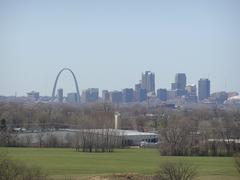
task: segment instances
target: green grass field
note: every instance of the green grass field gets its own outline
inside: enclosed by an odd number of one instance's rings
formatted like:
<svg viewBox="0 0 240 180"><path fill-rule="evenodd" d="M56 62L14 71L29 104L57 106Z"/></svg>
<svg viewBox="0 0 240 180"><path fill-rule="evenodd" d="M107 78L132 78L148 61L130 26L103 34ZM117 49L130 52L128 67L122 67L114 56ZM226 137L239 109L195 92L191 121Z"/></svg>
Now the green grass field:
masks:
<svg viewBox="0 0 240 180"><path fill-rule="evenodd" d="M199 179L214 179L223 180L227 179L231 180L240 179L234 165L233 158L229 157L172 157L160 156L157 150L151 149L130 149L116 150L112 153L88 153L76 152L72 149L48 148L0 148L0 153L7 151L9 156L22 161L30 165L33 165L41 167L47 171L52 176L64 177L73 175L78 176L83 176L105 174L121 173L134 172L142 174L153 174L161 163L167 161L175 161L181 159L194 163L198 167L199 175Z"/></svg>

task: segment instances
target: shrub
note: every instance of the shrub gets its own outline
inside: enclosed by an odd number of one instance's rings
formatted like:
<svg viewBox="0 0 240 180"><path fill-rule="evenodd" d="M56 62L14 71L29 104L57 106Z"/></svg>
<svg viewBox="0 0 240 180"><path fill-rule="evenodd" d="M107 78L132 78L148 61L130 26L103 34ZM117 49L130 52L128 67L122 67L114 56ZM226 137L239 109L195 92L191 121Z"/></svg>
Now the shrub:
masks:
<svg viewBox="0 0 240 180"><path fill-rule="evenodd" d="M2 153L0 156L0 179L3 180L46 180L47 178L46 174L39 168L37 167L31 167L26 165L19 161L13 160L6 155L6 153Z"/></svg>
<svg viewBox="0 0 240 180"><path fill-rule="evenodd" d="M234 157L235 161L235 166L238 172L240 173L240 154L236 154Z"/></svg>
<svg viewBox="0 0 240 180"><path fill-rule="evenodd" d="M195 166L189 163L183 162L184 161L179 161L177 162L166 162L161 165L160 164L160 168L154 178L154 179L159 180L192 180L197 174L197 170Z"/></svg>

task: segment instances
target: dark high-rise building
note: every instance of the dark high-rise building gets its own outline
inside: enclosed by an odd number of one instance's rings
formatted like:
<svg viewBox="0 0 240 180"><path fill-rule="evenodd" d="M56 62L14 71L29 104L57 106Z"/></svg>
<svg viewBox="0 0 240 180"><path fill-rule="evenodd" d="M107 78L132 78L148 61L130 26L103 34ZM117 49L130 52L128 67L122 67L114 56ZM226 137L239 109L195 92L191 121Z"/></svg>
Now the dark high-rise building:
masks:
<svg viewBox="0 0 240 180"><path fill-rule="evenodd" d="M120 91L114 91L110 92L110 101L115 104L123 103L122 102L122 92Z"/></svg>
<svg viewBox="0 0 240 180"><path fill-rule="evenodd" d="M90 93L88 89L87 90L83 90L81 96L81 102L84 103L88 103L90 98Z"/></svg>
<svg viewBox="0 0 240 180"><path fill-rule="evenodd" d="M157 97L162 101L167 101L167 89L158 89L157 92Z"/></svg>
<svg viewBox="0 0 240 180"><path fill-rule="evenodd" d="M124 104L125 103L129 103L134 101L134 92L132 88L125 88L127 89L123 89L122 94Z"/></svg>
<svg viewBox="0 0 240 180"><path fill-rule="evenodd" d="M57 96L58 102L61 102L62 104L63 100L63 89L61 88L57 90Z"/></svg>
<svg viewBox="0 0 240 180"><path fill-rule="evenodd" d="M155 74L150 71L145 71L147 72L143 73L142 74L141 86L142 88L147 90L147 92L150 92L155 94Z"/></svg>
<svg viewBox="0 0 240 180"><path fill-rule="evenodd" d="M198 97L200 101L208 98L209 96L210 98L210 80L206 79L200 79L198 82Z"/></svg>
<svg viewBox="0 0 240 180"><path fill-rule="evenodd" d="M175 76L175 81L176 87L175 88L179 90L185 90L186 86L186 77L185 73L177 73Z"/></svg>
<svg viewBox="0 0 240 180"><path fill-rule="evenodd" d="M110 101L110 94L108 90L103 90L102 93L102 97L103 101L108 102L106 101Z"/></svg>
<svg viewBox="0 0 240 180"><path fill-rule="evenodd" d="M175 76L175 82L171 84L171 90L175 90L176 92L176 96L179 96L186 95L186 89L185 91L186 85L186 77L185 73L177 73Z"/></svg>

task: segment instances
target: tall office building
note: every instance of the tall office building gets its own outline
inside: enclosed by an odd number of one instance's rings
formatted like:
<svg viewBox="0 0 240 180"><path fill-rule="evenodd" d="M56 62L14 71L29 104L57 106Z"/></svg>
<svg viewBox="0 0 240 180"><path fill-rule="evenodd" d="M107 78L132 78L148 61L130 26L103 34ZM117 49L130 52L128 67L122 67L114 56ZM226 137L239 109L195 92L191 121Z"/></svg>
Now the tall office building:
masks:
<svg viewBox="0 0 240 180"><path fill-rule="evenodd" d="M84 103L88 103L90 98L90 93L88 89L84 90L83 89L81 96L81 102Z"/></svg>
<svg viewBox="0 0 240 180"><path fill-rule="evenodd" d="M149 94L150 92L154 94L155 94L155 74L150 71L146 71L145 73L142 73L141 87L144 89L146 89Z"/></svg>
<svg viewBox="0 0 240 180"><path fill-rule="evenodd" d="M201 78L198 82L198 97L200 101L208 98L209 96L210 98L210 81L209 79L205 79Z"/></svg>
<svg viewBox="0 0 240 180"><path fill-rule="evenodd" d="M132 88L125 88L124 90L123 88L122 95L124 104L125 103L129 103L134 101L134 92Z"/></svg>
<svg viewBox="0 0 240 180"><path fill-rule="evenodd" d="M186 84L186 77L185 73L177 73L175 76L176 89L183 90L185 90Z"/></svg>
<svg viewBox="0 0 240 180"><path fill-rule="evenodd" d="M185 91L186 85L186 77L185 73L177 73L175 76L175 82L171 84L171 89L175 91L176 91L176 96L181 96L186 95L186 89Z"/></svg>
<svg viewBox="0 0 240 180"><path fill-rule="evenodd" d="M167 101L167 89L158 89L157 92L157 97L162 101Z"/></svg>
<svg viewBox="0 0 240 180"><path fill-rule="evenodd" d="M90 94L90 102L97 102L99 98L99 89L97 88L89 88Z"/></svg>
<svg viewBox="0 0 240 180"><path fill-rule="evenodd" d="M102 93L102 98L104 102L106 102L110 101L110 94L108 90L103 90Z"/></svg>
<svg viewBox="0 0 240 180"><path fill-rule="evenodd" d="M58 102L61 102L62 104L63 100L63 89L61 88L57 90L57 96Z"/></svg>
<svg viewBox="0 0 240 180"><path fill-rule="evenodd" d="M190 102L197 102L197 90L196 85L192 84L194 85L190 85L186 86L187 100Z"/></svg>
<svg viewBox="0 0 240 180"><path fill-rule="evenodd" d="M122 102L122 92L120 91L114 91L110 92L110 101L115 104L123 103Z"/></svg>
<svg viewBox="0 0 240 180"><path fill-rule="evenodd" d="M195 84L191 85L186 86L187 95L190 96L197 96L197 89Z"/></svg>

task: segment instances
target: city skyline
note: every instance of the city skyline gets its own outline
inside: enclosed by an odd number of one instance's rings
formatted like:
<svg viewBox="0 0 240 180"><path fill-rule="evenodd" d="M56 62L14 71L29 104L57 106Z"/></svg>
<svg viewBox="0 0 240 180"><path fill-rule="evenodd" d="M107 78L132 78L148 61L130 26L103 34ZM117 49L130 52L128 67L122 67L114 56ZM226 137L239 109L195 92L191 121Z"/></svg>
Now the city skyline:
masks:
<svg viewBox="0 0 240 180"><path fill-rule="evenodd" d="M52 96L54 91L58 91L56 90L62 89L64 90L63 95L66 97L67 93L71 93L76 92L76 84L75 84L73 83L75 79L74 79L70 73L63 75L60 77L59 75L65 70L71 71L72 73L77 74L69 68L62 68L57 74L53 83L49 94L43 94L39 89L33 88L25 92L21 95L18 95L16 90L14 94L8 95L4 95L0 94L0 96L16 96L14 95L22 96L26 96L29 92L34 91L38 92L43 96ZM240 92L236 90L232 90L228 91L224 89L217 91L212 90L212 86L213 86L211 79L210 79L206 77L200 77L195 83L189 82L188 83L189 76L185 75L187 74L183 72L178 72L173 75L173 81L168 83L168 87L161 87L157 86L153 88L156 90L152 91L153 92L157 93L157 90L162 89L170 90L175 90L172 85L176 83L171 83L175 80L176 82L176 76L179 74L184 74L186 79L186 82L185 87L193 85L198 86L199 81L202 79L207 79L211 81L211 85L210 94L217 92L223 92L221 91L232 92ZM144 73L153 73L154 77L153 83L156 84L157 80L156 78L155 80L155 72L148 70L147 70L139 74L139 79L134 82L133 84L128 87L127 86L119 88L120 89L108 88L100 88L96 86L87 87L79 90L80 96L85 91L89 89L99 89L99 92L106 90L110 92L117 91L122 91L122 90L131 88L132 89L136 89L136 85L141 85L142 78ZM63 76L65 80L68 79L68 83L72 84L70 89L73 89L69 91L69 88L64 87L64 85L60 84L61 85L57 85L56 80L61 81L60 79L62 78ZM76 76L76 81L80 81L77 78ZM80 83L77 83L78 87ZM56 92L54 93L56 97ZM142 88L145 89L147 88Z"/></svg>
<svg viewBox="0 0 240 180"><path fill-rule="evenodd" d="M174 81L175 72L184 72L188 77L187 84L197 84L200 78L207 78L211 80L211 91L240 91L239 69L240 65L240 2L236 0L230 2L226 0L193 2L188 0L178 1L122 1L77 1L73 0L58 2L54 0L50 1L33 1L27 0L23 2L2 0L0 4L0 22L3 26L0 30L0 95L8 96L17 94L21 96L32 90L37 90L43 95L50 95L54 81L59 70L64 67L68 67L73 70L78 80L80 91L92 87L97 87L101 90L106 89L112 90L133 87L143 71L150 70L155 73L155 88L171 88L170 83ZM59 79L58 88L62 88L67 92L75 91L71 77L65 74Z"/></svg>

